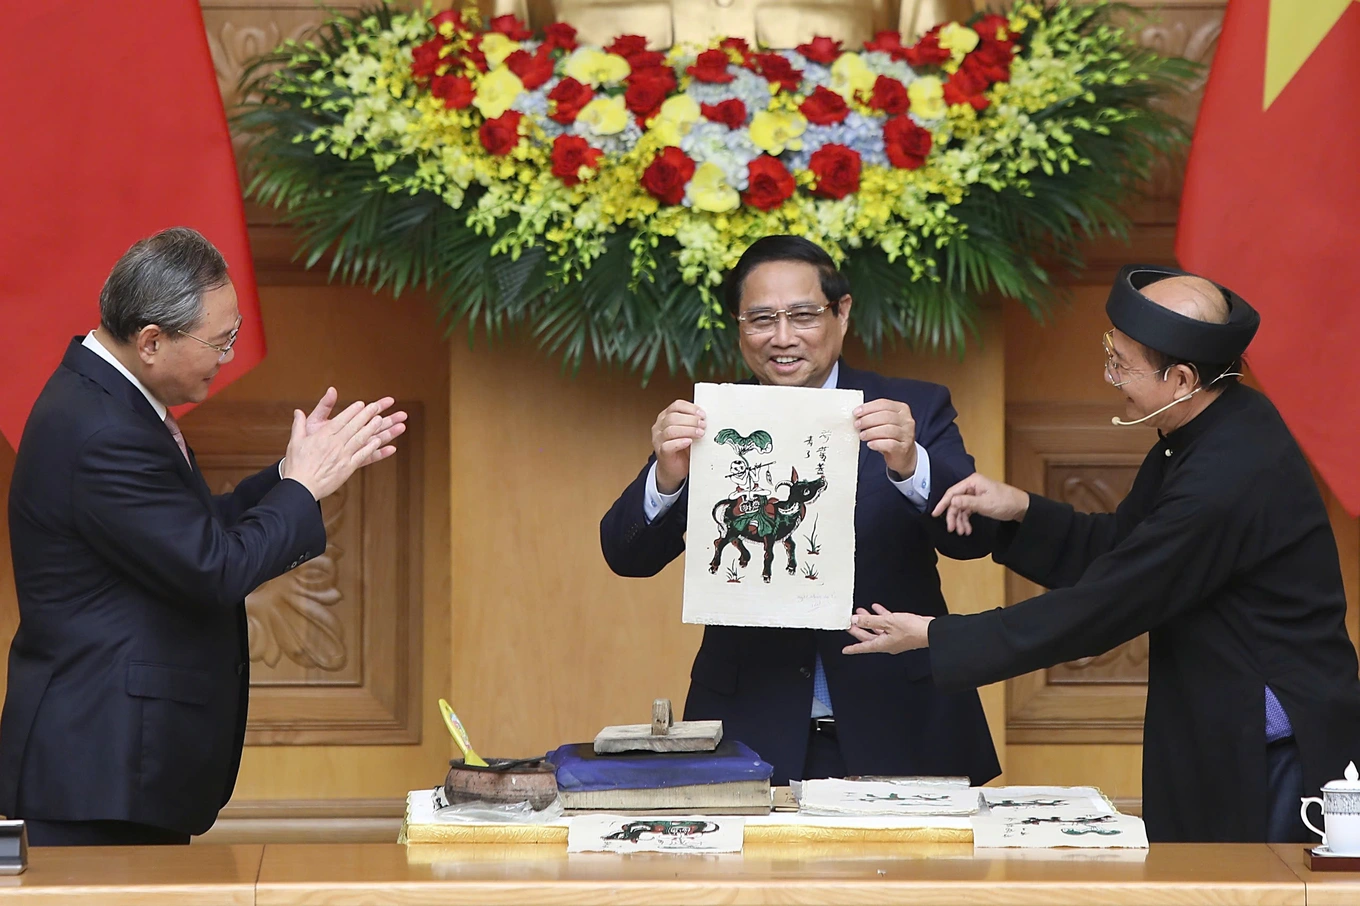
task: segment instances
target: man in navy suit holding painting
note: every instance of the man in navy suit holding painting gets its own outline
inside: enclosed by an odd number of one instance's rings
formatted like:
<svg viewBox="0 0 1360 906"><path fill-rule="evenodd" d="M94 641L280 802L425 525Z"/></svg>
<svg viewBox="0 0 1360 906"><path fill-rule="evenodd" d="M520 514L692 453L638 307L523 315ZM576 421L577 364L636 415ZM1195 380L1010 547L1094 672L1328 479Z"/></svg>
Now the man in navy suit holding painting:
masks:
<svg viewBox="0 0 1360 906"><path fill-rule="evenodd" d="M936 550L959 559L990 554L984 538L952 540L928 515L945 490L975 470L956 425L948 388L927 382L888 377L847 367L840 358L853 301L848 281L825 250L800 236L769 236L752 243L729 274L724 289L727 307L736 320L741 353L756 380L761 384L862 390L866 402L853 413L861 442L855 521L855 607L878 602L891 609L942 615L947 612L936 567ZM845 657L840 652L850 640L847 632L753 627L708 626L693 665L684 719L722 719L726 736L744 742L774 766L773 782L853 775L958 775L981 785L1001 770L976 691L946 695L933 687L928 659L916 651L877 660ZM601 521L601 544L607 563L620 576L652 577L684 550L690 446L709 429L702 409L679 399L661 412L652 428L653 456Z"/></svg>

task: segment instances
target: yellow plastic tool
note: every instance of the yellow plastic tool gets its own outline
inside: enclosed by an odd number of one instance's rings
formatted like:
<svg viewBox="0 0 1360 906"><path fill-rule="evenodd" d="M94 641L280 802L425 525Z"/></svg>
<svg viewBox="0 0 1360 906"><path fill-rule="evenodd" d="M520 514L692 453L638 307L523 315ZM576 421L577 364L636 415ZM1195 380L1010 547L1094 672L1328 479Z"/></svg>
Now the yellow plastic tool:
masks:
<svg viewBox="0 0 1360 906"><path fill-rule="evenodd" d="M464 754L464 761L466 765L482 767L488 766L487 762L475 753L471 746L468 735L455 713L447 701L441 698L438 703L444 722L455 742Z"/></svg>

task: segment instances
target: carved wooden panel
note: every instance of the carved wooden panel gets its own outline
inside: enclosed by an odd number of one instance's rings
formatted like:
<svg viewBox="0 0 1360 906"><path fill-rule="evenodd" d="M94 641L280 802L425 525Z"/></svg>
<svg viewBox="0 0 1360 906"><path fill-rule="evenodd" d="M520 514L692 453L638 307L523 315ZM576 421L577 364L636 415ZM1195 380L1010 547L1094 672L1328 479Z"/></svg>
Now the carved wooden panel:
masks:
<svg viewBox="0 0 1360 906"><path fill-rule="evenodd" d="M1127 493L1147 450L1157 441L1154 429L1113 427L1109 418L1119 410L1109 405L1079 403L1015 404L1007 407L1008 480L1019 487L1070 503L1081 512L1111 512ZM1145 635L1099 656L1086 658L1009 680L1007 690L1007 740L1018 743L1117 743L1140 742L1146 691L1147 642ZM1007 604L1012 604L1043 592L1042 588L1010 572L1007 576Z"/></svg>
<svg viewBox="0 0 1360 906"><path fill-rule="evenodd" d="M323 554L256 589L247 599L252 688L246 743L257 745L363 744L419 742L421 519L420 405L400 404L410 415L402 455L360 471L338 492L321 503L328 541ZM294 403L216 402L185 416L185 431L213 493L226 493L241 479L277 462L286 448Z"/></svg>
<svg viewBox="0 0 1360 906"><path fill-rule="evenodd" d="M1112 512L1127 494L1137 473L1137 465L1071 464L1056 458L1048 461L1043 491L1045 496L1071 504L1078 512L1089 513ZM1059 665L1047 671L1047 684L1070 683L1146 683L1147 637L1141 637L1107 653Z"/></svg>

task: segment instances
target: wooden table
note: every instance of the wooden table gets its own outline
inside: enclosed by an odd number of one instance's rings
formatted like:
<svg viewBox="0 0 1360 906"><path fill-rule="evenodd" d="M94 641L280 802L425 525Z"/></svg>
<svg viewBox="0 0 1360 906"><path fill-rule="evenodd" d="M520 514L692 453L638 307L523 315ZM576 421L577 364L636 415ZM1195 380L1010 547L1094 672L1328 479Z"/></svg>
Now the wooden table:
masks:
<svg viewBox="0 0 1360 906"><path fill-rule="evenodd" d="M0 876L0 903L85 904L104 906L176 906L183 903L198 906L249 906L254 903L255 887L264 849L262 845L110 847L30 847L28 869L19 876Z"/></svg>
<svg viewBox="0 0 1360 906"><path fill-rule="evenodd" d="M740 855L698 856L567 854L561 845L519 845L271 844L265 845L117 848L32 849L27 873L0 880L0 905L10 901L150 906L232 904L343 906L347 904L516 904L812 904L1033 906L1055 904L1258 906L1360 904L1360 875L1329 875L1307 871L1300 846L1230 845L1155 845L1147 851L997 851L981 854L961 844L753 845Z"/></svg>
<svg viewBox="0 0 1360 906"><path fill-rule="evenodd" d="M1313 872L1308 868L1303 844L1272 844L1271 848L1306 885L1308 906L1357 906L1360 902L1360 873L1346 872Z"/></svg>
<svg viewBox="0 0 1360 906"><path fill-rule="evenodd" d="M1065 854L1056 860L1009 852L993 857L977 857L969 844L866 844L816 847L748 847L743 854L702 857L658 855L566 854L562 846L422 846L409 849L380 845L283 845L266 847L257 888L257 903L263 906L300 903L336 906L351 904L645 904L1018 904L1305 904L1302 881L1266 846L1165 846L1124 854Z"/></svg>

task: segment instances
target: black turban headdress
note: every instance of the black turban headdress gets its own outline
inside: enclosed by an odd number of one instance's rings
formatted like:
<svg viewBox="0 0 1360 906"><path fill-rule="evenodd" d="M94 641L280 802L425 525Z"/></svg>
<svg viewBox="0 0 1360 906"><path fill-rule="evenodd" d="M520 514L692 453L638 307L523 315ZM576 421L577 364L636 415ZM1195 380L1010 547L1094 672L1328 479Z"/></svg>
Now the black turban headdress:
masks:
<svg viewBox="0 0 1360 906"><path fill-rule="evenodd" d="M1122 267L1107 298L1106 312L1113 325L1127 336L1151 349L1185 361L1221 364L1233 363L1244 353L1259 327L1260 315L1244 300L1226 288L1215 284L1228 302L1229 320L1221 324L1197 320L1178 313L1154 302L1142 294L1141 289L1154 282L1170 277L1196 276L1174 268L1152 265L1136 264Z"/></svg>

